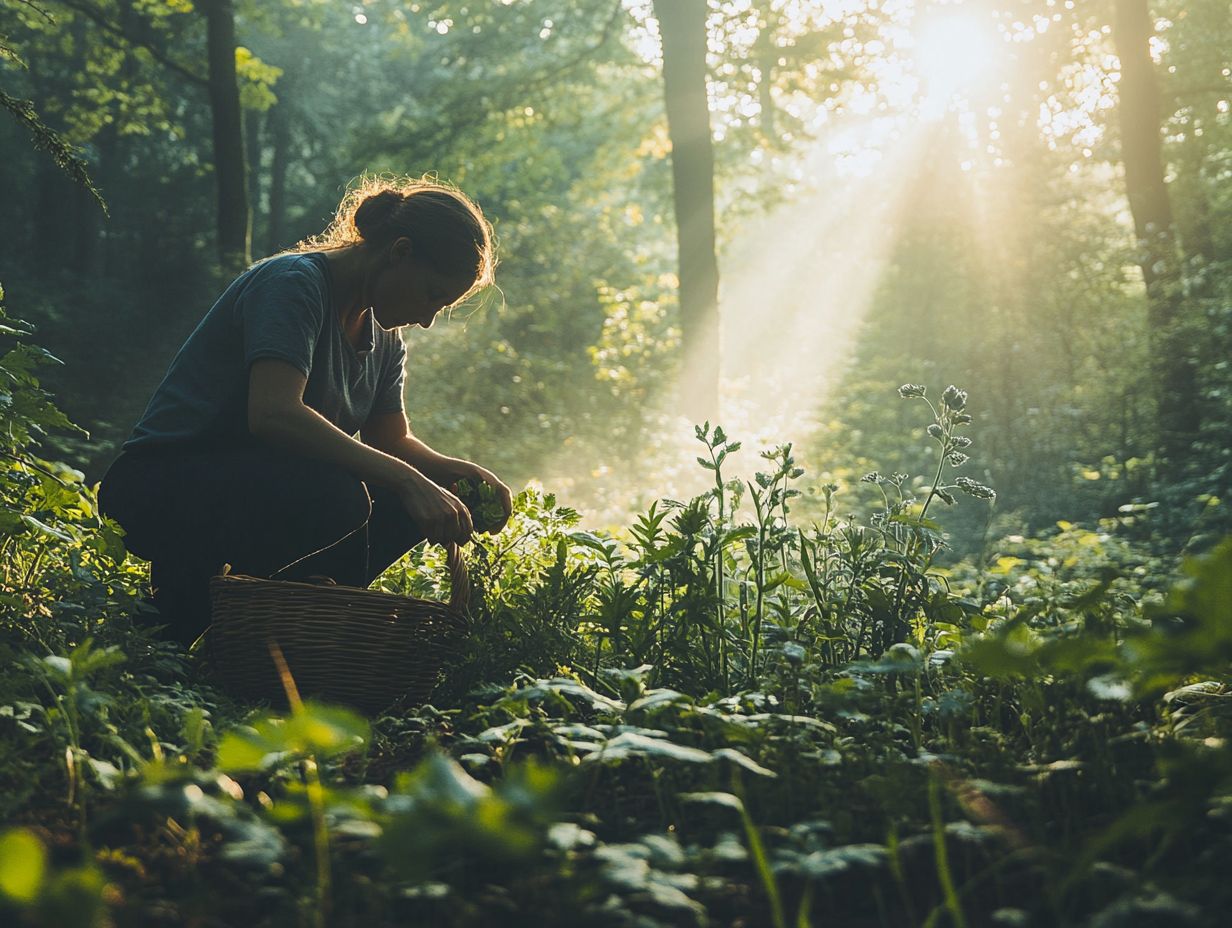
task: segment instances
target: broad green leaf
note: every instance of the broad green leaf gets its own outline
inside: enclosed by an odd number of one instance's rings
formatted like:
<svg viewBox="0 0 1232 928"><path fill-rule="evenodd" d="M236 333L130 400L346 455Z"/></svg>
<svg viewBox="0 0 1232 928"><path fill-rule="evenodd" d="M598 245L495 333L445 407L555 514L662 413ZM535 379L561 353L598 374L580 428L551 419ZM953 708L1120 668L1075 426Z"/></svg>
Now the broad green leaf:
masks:
<svg viewBox="0 0 1232 928"><path fill-rule="evenodd" d="M552 729L553 733L561 737L572 739L588 739L601 741L606 737L604 733L593 727L578 723L571 723L560 725L555 725Z"/></svg>
<svg viewBox="0 0 1232 928"><path fill-rule="evenodd" d="M54 675L66 680L70 679L72 675L73 666L72 662L69 658L59 655L47 655L42 660L43 665Z"/></svg>
<svg viewBox="0 0 1232 928"><path fill-rule="evenodd" d="M328 756L362 747L367 742L369 735L369 725L363 717L348 709L306 702L301 711L294 713L286 723L286 736L291 750Z"/></svg>
<svg viewBox="0 0 1232 928"><path fill-rule="evenodd" d="M736 722L756 725L768 720L776 720L813 729L832 734L837 732L836 726L829 722L809 716L780 713L755 713L748 715L733 715L727 716L731 721Z"/></svg>
<svg viewBox="0 0 1232 928"><path fill-rule="evenodd" d="M579 699L594 709L615 712L623 711L625 707L623 703L600 694L584 684L567 678L554 678L539 681L514 691L506 700L535 700L554 695Z"/></svg>
<svg viewBox="0 0 1232 928"><path fill-rule="evenodd" d="M812 852L799 861L799 870L812 877L825 877L848 869L854 865L877 866L886 859L886 849L880 845L868 844L859 844Z"/></svg>
<svg viewBox="0 0 1232 928"><path fill-rule="evenodd" d="M64 531L53 527L29 514L21 514L21 521L37 532L55 539L61 541L71 544L74 540L72 536Z"/></svg>
<svg viewBox="0 0 1232 928"><path fill-rule="evenodd" d="M483 731L477 736L479 740L490 743L505 743L518 735L522 729L530 725L530 720L523 718L517 718L503 725L491 727Z"/></svg>
<svg viewBox="0 0 1232 928"><path fill-rule="evenodd" d="M631 703L628 708L628 712L641 711L649 711L679 702L689 701L689 697L672 689L663 688L653 690Z"/></svg>
<svg viewBox="0 0 1232 928"><path fill-rule="evenodd" d="M19 828L10 830L0 836L0 893L20 903L28 904L37 897L44 880L47 858L47 852L41 841L30 831Z"/></svg>
<svg viewBox="0 0 1232 928"><path fill-rule="evenodd" d="M440 802L463 808L471 808L491 794L491 788L472 777L453 759L438 752L433 752L413 771L407 780L403 792L415 794L418 798L430 802Z"/></svg>
<svg viewBox="0 0 1232 928"><path fill-rule="evenodd" d="M283 749L278 745L272 745L269 740L254 729L243 729L237 728L226 732L218 746L216 762L220 769L230 772L235 772L260 769L267 764L267 758L282 755Z"/></svg>
<svg viewBox="0 0 1232 928"><path fill-rule="evenodd" d="M711 753L715 758L727 760L757 775L772 778L777 777L776 773L760 765L741 752L733 748L724 747L715 750Z"/></svg>
<svg viewBox="0 0 1232 928"><path fill-rule="evenodd" d="M737 812L744 812L743 802L736 795L725 792L709 791L707 792L686 792L678 794L677 798L683 802L700 803L716 805L731 809Z"/></svg>
<svg viewBox="0 0 1232 928"><path fill-rule="evenodd" d="M710 763L714 759L711 754L703 750L626 731L603 744L601 752L587 756L582 762L597 761L604 762L622 760L631 757L640 757L696 763Z"/></svg>
<svg viewBox="0 0 1232 928"><path fill-rule="evenodd" d="M225 772L259 769L283 755L328 757L360 748L366 743L369 731L368 721L350 710L308 702L290 717L270 716L258 720L250 726L237 727L227 732L219 746L217 763Z"/></svg>
<svg viewBox="0 0 1232 928"><path fill-rule="evenodd" d="M1205 556L1188 560L1184 569L1186 577L1173 588L1168 601L1169 608L1177 612L1191 615L1209 626L1221 625L1224 630L1232 629L1232 538L1228 538Z"/></svg>
<svg viewBox="0 0 1232 928"><path fill-rule="evenodd" d="M550 826L547 833L548 841L558 849L564 851L593 846L596 842L596 837L594 833L572 822L559 822Z"/></svg>

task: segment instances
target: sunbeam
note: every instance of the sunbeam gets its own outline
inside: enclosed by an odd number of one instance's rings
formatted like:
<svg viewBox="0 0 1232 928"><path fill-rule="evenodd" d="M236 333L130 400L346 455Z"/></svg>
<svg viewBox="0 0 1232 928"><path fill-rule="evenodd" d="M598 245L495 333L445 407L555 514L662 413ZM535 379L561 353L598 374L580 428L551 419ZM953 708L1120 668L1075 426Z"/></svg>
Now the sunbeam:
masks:
<svg viewBox="0 0 1232 928"><path fill-rule="evenodd" d="M931 135L928 124L898 118L851 116L834 119L799 166L801 193L761 217L748 221L723 249L720 306L722 347L719 421L730 434L747 441L750 453L731 459L730 476L751 476L759 461L756 451L786 440L804 444L815 426L815 410L848 364L851 348L891 249L908 180ZM579 474L575 458L566 452L542 462L536 473L561 490L597 524L616 523L659 497L685 498L703 489L707 475L697 467L693 426L671 405L699 365L695 351L686 346L676 387L665 391L635 465L593 461Z"/></svg>
<svg viewBox="0 0 1232 928"><path fill-rule="evenodd" d="M922 112L926 117L936 118L945 111L955 96L989 78L1000 62L996 47L1004 42L990 22L960 8L923 15L913 31L914 47L912 58L922 83Z"/></svg>

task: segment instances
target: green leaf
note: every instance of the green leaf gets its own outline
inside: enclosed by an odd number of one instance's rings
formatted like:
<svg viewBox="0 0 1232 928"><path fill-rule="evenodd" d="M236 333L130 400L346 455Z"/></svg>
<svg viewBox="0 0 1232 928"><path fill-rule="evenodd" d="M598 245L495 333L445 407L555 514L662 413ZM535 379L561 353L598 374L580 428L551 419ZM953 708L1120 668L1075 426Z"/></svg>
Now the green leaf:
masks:
<svg viewBox="0 0 1232 928"><path fill-rule="evenodd" d="M877 866L886 858L886 852L883 846L871 844L858 844L813 852L799 862L800 871L812 877L825 877L848 869L854 865Z"/></svg>
<svg viewBox="0 0 1232 928"><path fill-rule="evenodd" d="M585 547L596 551L608 558L618 550L617 543L613 540L600 538L592 533L583 531L569 532L568 538L573 541Z"/></svg>
<svg viewBox="0 0 1232 928"><path fill-rule="evenodd" d="M533 701L542 700L555 695L579 699L589 705L592 709L613 712L623 711L625 707L622 702L608 698L580 682L565 678L554 678L545 680L539 680L534 683L516 690L500 702Z"/></svg>
<svg viewBox="0 0 1232 928"><path fill-rule="evenodd" d="M267 758L281 753L278 747L271 745L267 739L254 729L233 729L224 735L218 747L216 762L218 767L224 771L235 772L261 769L266 764Z"/></svg>
<svg viewBox="0 0 1232 928"><path fill-rule="evenodd" d="M47 852L41 841L27 829L12 829L0 836L0 893L19 903L27 904L33 902L42 887L46 870Z"/></svg>
<svg viewBox="0 0 1232 928"><path fill-rule="evenodd" d="M42 658L42 663L47 670L54 676L66 681L71 678L73 669L73 663L69 658L59 655L48 655Z"/></svg>
<svg viewBox="0 0 1232 928"><path fill-rule="evenodd" d="M714 759L711 754L703 750L630 732L625 732L605 742L600 752L588 755L582 763L593 761L606 762L623 760L632 757L639 757L678 761L690 763L710 763Z"/></svg>
<svg viewBox="0 0 1232 928"><path fill-rule="evenodd" d="M792 578L791 574L785 571L779 571L772 576L766 579L763 592L769 592L790 581Z"/></svg>
<svg viewBox="0 0 1232 928"><path fill-rule="evenodd" d="M367 721L350 710L309 702L288 718L273 715L255 721L252 725L234 728L223 737L218 750L218 766L226 772L259 769L273 763L283 755L328 757L357 749L365 744L370 733Z"/></svg>
<svg viewBox="0 0 1232 928"><path fill-rule="evenodd" d="M721 541L724 546L742 540L753 537L757 534L757 527L750 525L742 525L723 533Z"/></svg>
<svg viewBox="0 0 1232 928"><path fill-rule="evenodd" d="M1224 628L1232 628L1232 538L1228 538L1204 557L1187 560L1184 570L1186 577L1173 588L1168 601L1169 608L1178 613L1189 615L1210 626L1222 624Z"/></svg>
<svg viewBox="0 0 1232 928"><path fill-rule="evenodd" d="M435 751L417 767L406 782L405 792L414 793L421 799L465 809L471 808L491 794L491 788L472 777L454 759Z"/></svg>
<svg viewBox="0 0 1232 928"><path fill-rule="evenodd" d="M1018 677L1027 678L1038 676L1040 669L1035 654L1035 648L1023 629L1014 629L1013 633L992 635L971 641L963 647L960 653L964 661L985 675L998 679Z"/></svg>
<svg viewBox="0 0 1232 928"><path fill-rule="evenodd" d="M688 696L672 689L663 688L653 690L631 703L628 708L628 712L641 711L650 711L672 704L690 701Z"/></svg>
<svg viewBox="0 0 1232 928"><path fill-rule="evenodd" d="M516 718L505 724L487 728L476 737L482 742L504 744L516 737L521 730L531 724L529 720L524 718Z"/></svg>
<svg viewBox="0 0 1232 928"><path fill-rule="evenodd" d="M686 792L678 794L677 798L684 802L701 803L715 805L731 809L739 813L744 811L743 803L738 796L725 792L705 791L707 792Z"/></svg>
<svg viewBox="0 0 1232 928"><path fill-rule="evenodd" d="M72 543L74 540L72 536L64 531L53 527L29 514L21 514L21 521L37 532L67 543Z"/></svg>
<svg viewBox="0 0 1232 928"><path fill-rule="evenodd" d="M714 750L712 754L715 758L727 760L757 775L772 778L777 777L776 773L760 765L738 750L725 747Z"/></svg>
<svg viewBox="0 0 1232 928"><path fill-rule="evenodd" d="M286 727L286 733L294 751L329 756L360 748L367 742L369 735L369 724L363 717L348 709L306 702L302 710L293 714Z"/></svg>

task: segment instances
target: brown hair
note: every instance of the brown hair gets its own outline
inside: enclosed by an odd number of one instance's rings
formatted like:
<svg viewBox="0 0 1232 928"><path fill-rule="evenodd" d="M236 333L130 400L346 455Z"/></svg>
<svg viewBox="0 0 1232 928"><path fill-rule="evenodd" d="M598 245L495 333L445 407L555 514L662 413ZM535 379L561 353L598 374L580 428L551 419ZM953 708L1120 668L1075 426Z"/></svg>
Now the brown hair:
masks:
<svg viewBox="0 0 1232 928"><path fill-rule="evenodd" d="M474 282L467 294L493 283L496 262L493 231L477 204L455 186L426 177L417 180L408 177L364 176L344 196L330 225L323 233L305 240L294 247L293 252L328 250L358 244L379 250L401 237L409 238L415 254L422 256L433 268L449 276L470 276Z"/></svg>

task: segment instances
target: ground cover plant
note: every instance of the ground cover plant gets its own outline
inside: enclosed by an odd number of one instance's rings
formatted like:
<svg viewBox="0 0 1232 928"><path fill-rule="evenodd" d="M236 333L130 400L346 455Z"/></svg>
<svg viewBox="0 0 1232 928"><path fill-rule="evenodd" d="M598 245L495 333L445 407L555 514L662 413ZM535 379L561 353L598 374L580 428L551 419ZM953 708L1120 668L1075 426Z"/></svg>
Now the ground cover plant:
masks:
<svg viewBox="0 0 1232 928"><path fill-rule="evenodd" d="M964 390L906 383L885 402L912 404L938 451L927 475L869 473L851 486L812 486L787 444L763 451L753 480L729 477L741 441L709 422L697 428L698 460L714 487L692 500L656 502L619 536L585 531L583 518L540 488L523 490L507 530L479 540L471 551L475 632L428 707L395 706L376 719L290 696L289 710L238 704L214 688L194 659L142 630L144 570L125 555L117 527L100 518L80 473L39 456L39 440L70 425L38 384L39 366L54 363L18 320L0 318L11 348L2 358L0 646L7 670L0 680L0 914L17 925L794 925L1217 925L1231 900L1221 864L1229 850L1232 785L1227 684L1232 648L1232 542L1213 543L1180 565L1132 540L1153 511L1143 506L1103 522L987 541L976 558L950 558L940 510L991 505L995 491L961 473L978 446ZM382 589L443 597L442 554L422 548L380 578Z"/></svg>

